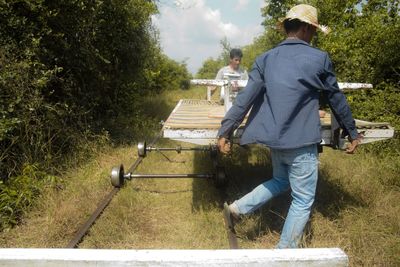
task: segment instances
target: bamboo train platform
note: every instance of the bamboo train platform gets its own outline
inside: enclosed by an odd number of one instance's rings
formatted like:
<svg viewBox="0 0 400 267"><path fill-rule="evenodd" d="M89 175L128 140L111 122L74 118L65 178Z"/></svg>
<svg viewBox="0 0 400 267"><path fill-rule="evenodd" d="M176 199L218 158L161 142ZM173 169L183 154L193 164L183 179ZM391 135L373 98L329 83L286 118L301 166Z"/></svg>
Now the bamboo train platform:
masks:
<svg viewBox="0 0 400 267"><path fill-rule="evenodd" d="M187 142L202 145L215 144L218 130L220 128L222 120L225 114L225 107L217 102L208 100L188 99L181 99L168 118L163 125L163 137L179 141ZM359 131L364 134L363 143L368 143L386 139L392 138L394 134L394 129L388 123L382 122L370 122L356 119L356 125ZM327 113L321 120L321 125L322 145L332 145L333 134L332 130L333 119L331 114ZM237 141L241 135L246 121L247 115L243 122L233 136ZM340 146L345 146L345 141L343 140Z"/></svg>

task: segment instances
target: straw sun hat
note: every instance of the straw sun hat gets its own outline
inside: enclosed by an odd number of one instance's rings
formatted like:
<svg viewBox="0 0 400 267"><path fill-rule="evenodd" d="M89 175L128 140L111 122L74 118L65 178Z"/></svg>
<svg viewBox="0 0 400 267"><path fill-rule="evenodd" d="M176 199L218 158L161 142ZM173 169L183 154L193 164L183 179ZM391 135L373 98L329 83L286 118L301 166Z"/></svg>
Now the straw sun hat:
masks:
<svg viewBox="0 0 400 267"><path fill-rule="evenodd" d="M315 7L308 5L304 4L300 4L293 7L287 12L286 17L282 18L279 19L278 26L279 28L283 29L283 24L285 20L289 20L298 19L303 22L310 24L316 27L320 30L325 34L327 34L331 31L329 27L324 25L320 25L318 22L317 10Z"/></svg>

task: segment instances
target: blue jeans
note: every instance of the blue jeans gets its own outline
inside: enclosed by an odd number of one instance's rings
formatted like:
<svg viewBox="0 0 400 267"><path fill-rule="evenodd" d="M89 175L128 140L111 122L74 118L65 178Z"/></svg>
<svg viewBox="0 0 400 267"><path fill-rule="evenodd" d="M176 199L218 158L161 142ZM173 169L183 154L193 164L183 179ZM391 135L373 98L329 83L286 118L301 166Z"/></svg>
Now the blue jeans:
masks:
<svg viewBox="0 0 400 267"><path fill-rule="evenodd" d="M317 144L294 149L288 149L284 150L274 149L270 149L271 153L273 172L273 178L261 184L240 199L233 203L236 204L240 214L249 214L260 207L272 198L290 189L291 191L292 200L277 248L297 248L310 215L312 205L314 201L318 175L318 159Z"/></svg>

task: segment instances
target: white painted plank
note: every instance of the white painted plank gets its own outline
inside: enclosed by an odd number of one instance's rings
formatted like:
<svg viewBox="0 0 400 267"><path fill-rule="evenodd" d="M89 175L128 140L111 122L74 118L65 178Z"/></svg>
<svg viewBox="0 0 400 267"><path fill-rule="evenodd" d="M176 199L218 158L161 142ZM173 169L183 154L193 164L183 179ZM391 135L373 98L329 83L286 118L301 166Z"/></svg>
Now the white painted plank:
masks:
<svg viewBox="0 0 400 267"><path fill-rule="evenodd" d="M192 81L191 79L191 84L195 85L214 86L220 86L227 85L229 82L228 80L207 79L206 79L193 79ZM338 85L341 90L346 90L351 89L349 90L366 89L372 89L373 85L372 84L364 83L355 83L343 82L339 82ZM239 87L245 87L247 83L247 80L235 80L230 82L237 83Z"/></svg>
<svg viewBox="0 0 400 267"><path fill-rule="evenodd" d="M164 138L168 138L173 140L191 143L201 145L215 144L217 141L217 137L218 129L176 129L164 128L163 135ZM361 144L365 144L373 142L381 141L387 139L393 138L394 134L394 129L388 126L388 129L359 129L358 131L363 133L364 137ZM322 142L320 143L323 145L331 145L331 132L330 128L322 128L321 131ZM234 134L234 138L237 142L239 137L240 138L243 132L243 129L238 129ZM342 141L344 146L346 141L344 138Z"/></svg>
<svg viewBox="0 0 400 267"><path fill-rule="evenodd" d="M221 80L215 79L194 79L189 82L194 85L213 86L221 86L228 85L229 81L220 79ZM240 87L245 87L247 83L247 80L232 80L231 83L235 83L236 84Z"/></svg>
<svg viewBox="0 0 400 267"><path fill-rule="evenodd" d="M28 267L38 266L45 267L78 267L83 266L87 267L132 266L205 266L209 267L214 266L274 266L272 267L288 266L305 267L322 266L327 267L348 266L348 257L340 248L316 248L314 249L291 249L277 250L273 249L227 250L114 250L92 249L0 249L0 266L4 266L17 267L21 266Z"/></svg>
<svg viewBox="0 0 400 267"><path fill-rule="evenodd" d="M350 89L354 90L361 89L372 89L373 87L373 85L372 84L364 83L345 83L339 82L338 85L341 90Z"/></svg>

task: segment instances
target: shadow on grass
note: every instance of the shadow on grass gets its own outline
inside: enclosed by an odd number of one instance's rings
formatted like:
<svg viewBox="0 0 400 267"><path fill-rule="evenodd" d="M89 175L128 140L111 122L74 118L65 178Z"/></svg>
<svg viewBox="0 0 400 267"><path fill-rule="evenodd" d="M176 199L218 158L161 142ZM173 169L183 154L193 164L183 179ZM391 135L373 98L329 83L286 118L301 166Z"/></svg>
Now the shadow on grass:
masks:
<svg viewBox="0 0 400 267"><path fill-rule="evenodd" d="M192 199L193 206L192 207L193 212L203 211L207 211L218 207L222 208L225 196L225 192L224 188L218 188L213 180L207 179L193 179L192 188L193 192ZM213 162L209 153L196 153L194 157L193 168L194 173L215 173L215 170Z"/></svg>
<svg viewBox="0 0 400 267"><path fill-rule="evenodd" d="M224 200L230 203L246 194L261 183L272 177L272 168L270 158L269 150L260 146L253 146L243 147L235 146L233 154L229 157L222 158L221 161L225 168L230 181L228 185L224 189L218 190L210 181L200 180L194 180L193 185L193 208L195 211L200 210L206 210L212 208L222 208ZM340 183L334 177L330 177L327 170L319 169L319 178L314 206L312 212L320 212L323 216L332 220L339 219L341 211L351 207L356 207L365 205L366 204L347 192ZM286 192L270 201L259 210L244 219L241 236L249 240L254 240L262 235L266 232L281 232L290 205L291 199L290 192ZM207 160L204 158L196 158L195 163L195 170L199 172L204 172L204 164ZM312 239L312 226L310 222L306 226L305 233L306 239ZM210 159L208 164L211 165Z"/></svg>
<svg viewBox="0 0 400 267"><path fill-rule="evenodd" d="M343 187L340 182L330 175L326 169L320 167L318 175L319 175L318 180L316 194L314 204L311 213L317 212L321 213L325 217L333 221L339 219L341 211L348 209L350 207L361 207L367 205L365 203L351 194L346 191ZM306 243L310 243L313 237L312 225L312 221L310 219L306 226L304 233L304 238Z"/></svg>
<svg viewBox="0 0 400 267"><path fill-rule="evenodd" d="M134 102L129 110L121 110L107 120L105 129L107 129L114 144L133 144L137 142L146 140L149 141L158 133L161 128L160 122L166 120L176 104L170 100L167 93L160 93L158 94L154 93L146 96L140 96L140 101ZM181 91L176 90L175 94L179 94Z"/></svg>
<svg viewBox="0 0 400 267"><path fill-rule="evenodd" d="M219 158L219 164L224 166L229 182L224 188L216 188L215 184L211 181L198 179L193 181L193 211L214 209L218 208L222 209L223 203L226 201L230 203L251 191L252 189L272 176L272 171L268 149L255 145L243 147L235 145L233 149L233 154L227 157L223 156ZM204 173L204 171L214 172L211 159L206 154L200 155L195 156L194 169L195 172ZM281 213L280 202L285 203L288 201L282 200L283 195L271 201L268 205L279 206L274 208L279 215ZM260 219L264 222L270 222L273 226L273 222L266 217Z"/></svg>
<svg viewBox="0 0 400 267"><path fill-rule="evenodd" d="M140 108L141 108L143 112L146 116L154 118L159 121L162 120L166 120L176 105L178 103L174 103L168 100L166 96L162 94L157 94L159 95L155 95L149 96L144 98Z"/></svg>
<svg viewBox="0 0 400 267"><path fill-rule="evenodd" d="M315 198L314 209L321 213L325 217L332 219L336 219L340 216L340 212L345 209L351 206L356 207L365 206L365 204L359 199L347 192L343 187L340 182L335 179L336 178L330 176L326 170L322 168L319 171L319 177L317 187L316 197Z"/></svg>

